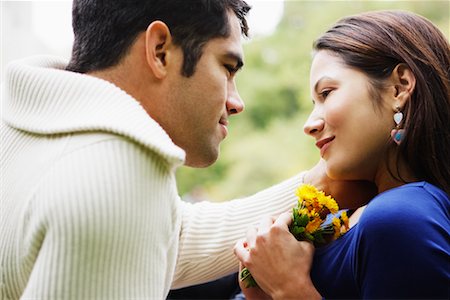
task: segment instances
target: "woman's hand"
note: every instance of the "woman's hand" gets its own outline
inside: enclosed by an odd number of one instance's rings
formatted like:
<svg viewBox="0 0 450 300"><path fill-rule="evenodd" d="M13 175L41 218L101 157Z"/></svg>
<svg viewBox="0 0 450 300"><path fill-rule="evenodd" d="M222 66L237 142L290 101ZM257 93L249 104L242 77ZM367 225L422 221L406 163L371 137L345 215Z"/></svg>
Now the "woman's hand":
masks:
<svg viewBox="0 0 450 300"><path fill-rule="evenodd" d="M264 218L257 228L252 229L248 231L246 239L238 241L235 246L234 252L244 266L248 268L261 289L251 290L256 288L243 289L244 294L250 299L254 299L268 295L274 299L321 299L321 297L313 285L310 278L310 271L314 252L314 248L312 244L308 242L298 242L289 231L288 227L292 220L292 213L284 213L275 220L272 218Z"/></svg>

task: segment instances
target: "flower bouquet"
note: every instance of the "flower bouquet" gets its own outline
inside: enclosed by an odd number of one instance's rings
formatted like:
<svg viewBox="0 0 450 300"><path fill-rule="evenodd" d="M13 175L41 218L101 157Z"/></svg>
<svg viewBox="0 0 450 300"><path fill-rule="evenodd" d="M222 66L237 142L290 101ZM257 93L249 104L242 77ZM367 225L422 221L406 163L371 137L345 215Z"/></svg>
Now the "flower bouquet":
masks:
<svg viewBox="0 0 450 300"><path fill-rule="evenodd" d="M293 220L289 228L290 231L298 241L303 240L312 242L316 248L336 239L345 233L348 229L348 218L346 212L343 210L339 216L336 215L339 209L335 200L330 196L326 196L323 191L319 191L313 185L303 184L295 191L298 198L297 206L293 208ZM256 282L247 268L243 268L239 277L244 283L246 288L257 286ZM327 223L324 222L329 214L333 215L332 221Z"/></svg>

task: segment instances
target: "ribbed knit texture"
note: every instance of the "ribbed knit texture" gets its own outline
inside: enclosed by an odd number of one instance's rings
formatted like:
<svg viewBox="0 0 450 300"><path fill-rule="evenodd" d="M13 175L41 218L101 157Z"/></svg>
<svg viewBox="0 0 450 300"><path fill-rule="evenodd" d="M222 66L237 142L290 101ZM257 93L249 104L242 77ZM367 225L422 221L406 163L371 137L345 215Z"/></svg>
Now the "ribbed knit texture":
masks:
<svg viewBox="0 0 450 300"><path fill-rule="evenodd" d="M182 202L177 193L174 171L184 161L184 151L175 145L159 125L149 117L136 100L112 84L90 76L63 71L66 62L51 57L35 57L13 63L8 67L2 106L1 142L0 255L0 299L164 299L170 289L207 281L237 271L238 263L232 252L235 241L244 236L249 225L257 223L261 216L277 214L287 210L295 204L294 190L300 182L300 175L248 198L222 203L208 203L190 204Z"/></svg>

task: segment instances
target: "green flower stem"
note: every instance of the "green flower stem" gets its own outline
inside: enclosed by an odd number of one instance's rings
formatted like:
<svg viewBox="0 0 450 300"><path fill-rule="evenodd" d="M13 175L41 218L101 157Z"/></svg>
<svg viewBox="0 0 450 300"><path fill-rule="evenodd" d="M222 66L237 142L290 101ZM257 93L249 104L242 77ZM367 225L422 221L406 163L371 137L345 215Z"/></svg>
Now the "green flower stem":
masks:
<svg viewBox="0 0 450 300"><path fill-rule="evenodd" d="M239 276L239 280L244 283L244 287L247 288L253 287L257 287L258 285L248 269L244 267L241 271Z"/></svg>

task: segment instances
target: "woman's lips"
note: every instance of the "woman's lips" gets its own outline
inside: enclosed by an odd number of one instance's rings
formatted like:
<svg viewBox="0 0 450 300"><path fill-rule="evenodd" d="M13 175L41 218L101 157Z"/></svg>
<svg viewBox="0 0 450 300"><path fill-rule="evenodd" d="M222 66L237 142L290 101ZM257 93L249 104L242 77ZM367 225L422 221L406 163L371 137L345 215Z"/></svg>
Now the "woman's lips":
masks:
<svg viewBox="0 0 450 300"><path fill-rule="evenodd" d="M316 142L316 146L320 149L320 154L322 158L325 152L329 146L330 142L334 140L335 137L333 136L334 137L325 138Z"/></svg>

